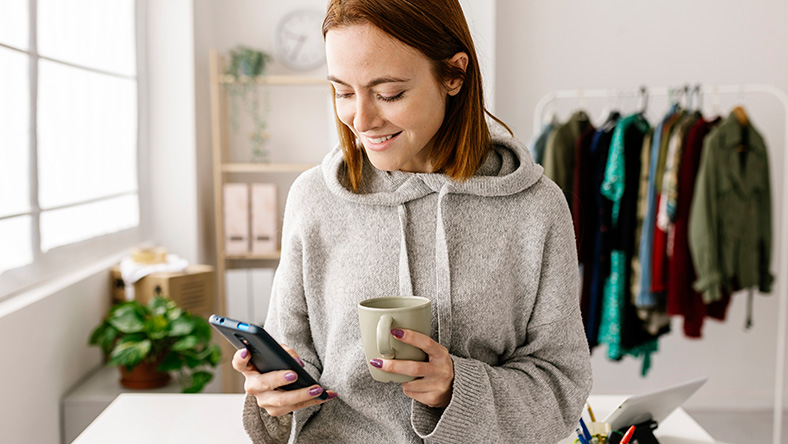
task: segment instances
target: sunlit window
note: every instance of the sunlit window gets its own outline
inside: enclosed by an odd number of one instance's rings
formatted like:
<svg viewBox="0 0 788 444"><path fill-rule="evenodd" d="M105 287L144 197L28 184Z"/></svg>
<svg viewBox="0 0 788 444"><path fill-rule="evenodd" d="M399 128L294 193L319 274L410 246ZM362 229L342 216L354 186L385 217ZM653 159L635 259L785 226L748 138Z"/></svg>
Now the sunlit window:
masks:
<svg viewBox="0 0 788 444"><path fill-rule="evenodd" d="M0 160L0 298L68 265L70 257L106 254L100 249L104 241L140 224L140 209L138 191L138 98L135 0L0 0Z"/></svg>

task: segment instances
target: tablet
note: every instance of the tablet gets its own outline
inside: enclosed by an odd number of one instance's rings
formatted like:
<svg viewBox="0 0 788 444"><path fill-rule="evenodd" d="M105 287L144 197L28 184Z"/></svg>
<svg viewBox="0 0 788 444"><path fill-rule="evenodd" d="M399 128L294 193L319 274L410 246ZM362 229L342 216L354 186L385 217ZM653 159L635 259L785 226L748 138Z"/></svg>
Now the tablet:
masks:
<svg viewBox="0 0 788 444"><path fill-rule="evenodd" d="M604 422L609 423L614 431L650 420L660 423L671 413L678 408L706 382L709 377L703 377L649 393L630 396L624 400L605 418Z"/></svg>

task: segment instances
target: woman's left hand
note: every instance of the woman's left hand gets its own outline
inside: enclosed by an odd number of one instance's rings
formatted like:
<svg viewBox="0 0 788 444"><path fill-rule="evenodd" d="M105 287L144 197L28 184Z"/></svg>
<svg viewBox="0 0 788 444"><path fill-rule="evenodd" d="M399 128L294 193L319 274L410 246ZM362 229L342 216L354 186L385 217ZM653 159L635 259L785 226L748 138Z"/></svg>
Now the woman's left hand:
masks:
<svg viewBox="0 0 788 444"><path fill-rule="evenodd" d="M451 399L454 376L453 363L447 349L426 335L410 330L396 329L391 332L401 342L412 345L423 350L428 356L426 362L399 360L375 359L370 363L383 371L416 377L417 379L401 384L405 395L417 401L430 407L446 407Z"/></svg>

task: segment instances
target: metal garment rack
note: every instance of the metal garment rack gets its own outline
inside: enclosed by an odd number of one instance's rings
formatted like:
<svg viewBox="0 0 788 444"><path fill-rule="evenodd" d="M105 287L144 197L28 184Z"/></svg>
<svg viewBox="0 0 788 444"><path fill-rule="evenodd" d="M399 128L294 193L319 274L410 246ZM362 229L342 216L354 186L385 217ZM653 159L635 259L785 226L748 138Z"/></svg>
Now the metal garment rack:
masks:
<svg viewBox="0 0 788 444"><path fill-rule="evenodd" d="M778 327L775 374L773 430L773 444L781 444L786 358L786 334L788 319L788 229L780 227L777 271L778 313ZM544 95L536 104L534 118L534 130L536 135L540 132L548 105L559 100L570 99L602 98L613 99L643 95L645 100L652 96L664 96L669 97L676 92L678 88L660 87L649 87L638 92L616 89L593 89L557 90ZM788 147L788 95L782 90L772 85L764 84L743 84L739 85L703 85L698 89L703 96L734 95L742 98L746 95L759 94L769 95L777 99L783 105L786 121L784 126L785 136L784 142ZM782 225L788 224L788 204L784 203L782 207ZM782 177L782 191L783 201L788 195L788 178ZM788 150L783 151L783 171L788 171Z"/></svg>

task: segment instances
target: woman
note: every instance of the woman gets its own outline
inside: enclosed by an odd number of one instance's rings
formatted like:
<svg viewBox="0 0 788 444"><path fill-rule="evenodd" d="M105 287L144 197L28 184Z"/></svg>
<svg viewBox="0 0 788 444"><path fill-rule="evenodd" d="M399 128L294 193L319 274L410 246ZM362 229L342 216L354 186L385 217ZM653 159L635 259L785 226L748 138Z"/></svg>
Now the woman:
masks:
<svg viewBox="0 0 788 444"><path fill-rule="evenodd" d="M299 359L321 385L287 393L276 389L293 381L294 373L286 371L259 374L249 365L246 351L236 353L232 365L246 377L244 423L254 442L358 443L473 442L549 443L562 439L574 428L591 386L590 360L578 306L578 273L571 218L562 193L531 160L524 146L495 124L495 136L485 122L479 62L458 0L330 0L323 30L341 144L318 167L305 173L292 185L285 212L281 257L265 328ZM396 294L425 296L433 300L432 334L428 336L406 330L392 330L392 335L427 352L428 362L374 360L368 363L389 372L418 377L409 383L380 383L371 378L364 356L356 307L362 299ZM325 388L331 396L327 401L315 399Z"/></svg>

